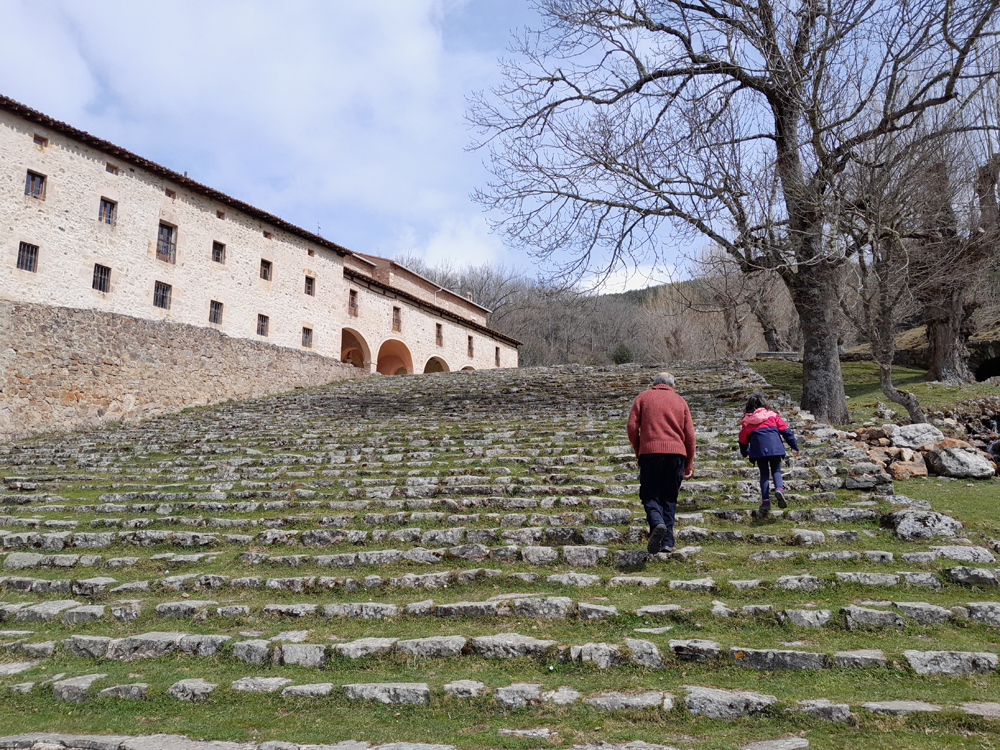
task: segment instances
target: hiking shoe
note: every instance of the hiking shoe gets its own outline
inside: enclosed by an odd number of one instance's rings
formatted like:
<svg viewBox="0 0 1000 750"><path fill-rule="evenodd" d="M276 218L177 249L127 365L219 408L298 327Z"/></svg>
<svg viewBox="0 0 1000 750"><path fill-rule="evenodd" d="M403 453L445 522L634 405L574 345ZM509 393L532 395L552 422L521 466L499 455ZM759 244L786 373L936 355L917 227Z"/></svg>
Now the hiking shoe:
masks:
<svg viewBox="0 0 1000 750"><path fill-rule="evenodd" d="M668 532L666 525L661 523L655 526L650 533L647 545L647 552L650 554L657 554L661 549L664 540Z"/></svg>
<svg viewBox="0 0 1000 750"><path fill-rule="evenodd" d="M766 503L762 503L755 513L756 517L761 519L769 517L771 506L770 502Z"/></svg>
<svg viewBox="0 0 1000 750"><path fill-rule="evenodd" d="M782 488L775 488L775 497L777 505L782 509L787 508L787 503L785 499L784 492Z"/></svg>

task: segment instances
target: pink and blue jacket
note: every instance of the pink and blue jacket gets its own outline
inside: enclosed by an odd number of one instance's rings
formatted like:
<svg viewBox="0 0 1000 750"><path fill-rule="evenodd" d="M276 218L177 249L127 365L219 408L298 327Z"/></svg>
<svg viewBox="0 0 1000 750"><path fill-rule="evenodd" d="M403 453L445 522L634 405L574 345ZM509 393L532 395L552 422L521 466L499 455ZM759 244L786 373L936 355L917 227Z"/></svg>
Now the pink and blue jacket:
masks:
<svg viewBox="0 0 1000 750"><path fill-rule="evenodd" d="M782 439L794 450L798 450L797 442L794 434L787 424L777 412L761 408L749 414L745 414L741 420L741 430L738 437L741 455L753 461L765 457L786 455Z"/></svg>

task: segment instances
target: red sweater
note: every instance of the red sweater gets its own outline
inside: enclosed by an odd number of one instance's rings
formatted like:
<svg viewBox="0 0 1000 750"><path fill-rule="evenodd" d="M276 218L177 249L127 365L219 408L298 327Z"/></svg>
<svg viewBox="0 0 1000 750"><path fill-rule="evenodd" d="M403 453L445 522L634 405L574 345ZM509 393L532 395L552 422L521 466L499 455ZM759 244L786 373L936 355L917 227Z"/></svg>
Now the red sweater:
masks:
<svg viewBox="0 0 1000 750"><path fill-rule="evenodd" d="M639 394L632 406L628 420L627 429L628 436L636 455L655 453L686 455L686 470L692 469L695 452L695 439L694 428L689 408L684 399L675 393L673 387L657 383L650 389Z"/></svg>

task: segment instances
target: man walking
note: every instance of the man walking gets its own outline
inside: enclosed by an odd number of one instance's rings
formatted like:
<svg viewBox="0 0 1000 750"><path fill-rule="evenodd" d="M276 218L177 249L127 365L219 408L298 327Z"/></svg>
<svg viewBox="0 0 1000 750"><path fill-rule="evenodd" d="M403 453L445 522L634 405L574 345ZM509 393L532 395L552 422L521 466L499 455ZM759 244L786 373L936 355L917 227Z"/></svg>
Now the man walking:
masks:
<svg viewBox="0 0 1000 750"><path fill-rule="evenodd" d="M640 466L640 498L643 504L650 529L647 551L651 554L673 551L675 543L673 531L678 493L682 480L692 477L695 448L694 428L688 405L674 390L675 377L667 372L660 372L653 377L653 387L639 394L632 405L627 425L627 434Z"/></svg>

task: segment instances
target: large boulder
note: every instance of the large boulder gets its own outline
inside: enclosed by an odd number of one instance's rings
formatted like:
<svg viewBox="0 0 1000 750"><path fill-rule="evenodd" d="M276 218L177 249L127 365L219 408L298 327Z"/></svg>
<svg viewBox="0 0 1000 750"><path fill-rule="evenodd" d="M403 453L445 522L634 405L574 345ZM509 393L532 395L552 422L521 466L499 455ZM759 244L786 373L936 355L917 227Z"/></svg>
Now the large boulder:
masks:
<svg viewBox="0 0 1000 750"><path fill-rule="evenodd" d="M884 525L892 528L897 536L901 539L910 541L936 537L950 537L959 534L963 527L962 523L956 519L938 512L908 509L887 514L884 518Z"/></svg>
<svg viewBox="0 0 1000 750"><path fill-rule="evenodd" d="M927 423L920 423L907 425L898 425L893 428L890 439L894 447L916 449L927 443L935 443L944 439L944 434L936 427Z"/></svg>
<svg viewBox="0 0 1000 750"><path fill-rule="evenodd" d="M948 477L986 479L995 475L995 466L983 453L966 442L952 439L944 439L933 444L930 449L925 452L925 459L930 471L935 474Z"/></svg>

